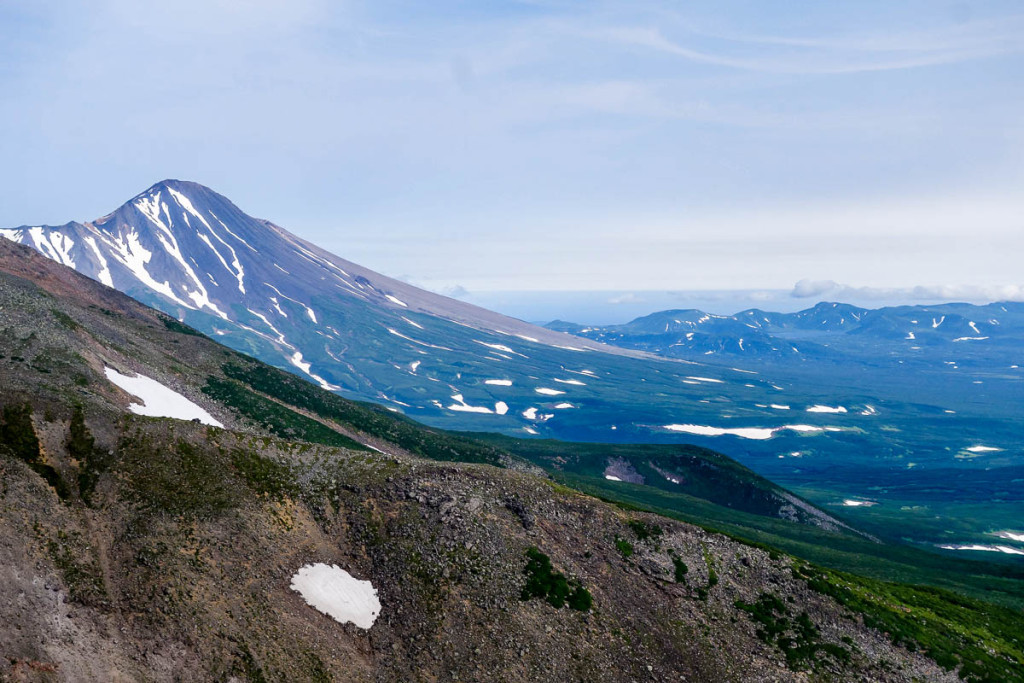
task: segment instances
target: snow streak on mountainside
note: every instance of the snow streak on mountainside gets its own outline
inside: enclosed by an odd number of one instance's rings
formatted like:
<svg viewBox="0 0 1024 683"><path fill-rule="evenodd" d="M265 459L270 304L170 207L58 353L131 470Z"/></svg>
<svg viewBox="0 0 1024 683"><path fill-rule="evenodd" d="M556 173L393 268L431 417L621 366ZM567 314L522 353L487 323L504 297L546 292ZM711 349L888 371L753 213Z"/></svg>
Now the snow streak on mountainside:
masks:
<svg viewBox="0 0 1024 683"><path fill-rule="evenodd" d="M506 361L528 359L533 352L513 347L534 346L567 358L594 351L630 356L635 354L544 329L410 286L332 255L269 222L249 217L223 196L192 182L169 180L158 183L108 215L89 223L72 222L61 226L29 226L0 230L0 236L32 247L48 257L175 316L227 344L304 375L322 387L405 408L415 402L425 410L452 403L451 397L467 390L426 372L431 365L457 366L482 360L500 374ZM498 396L488 393L487 400L498 409L486 412L504 416ZM418 394L408 395L402 385L416 385ZM547 373L562 372L562 363L554 363ZM422 396L426 384L438 384Z"/></svg>
<svg viewBox="0 0 1024 683"><path fill-rule="evenodd" d="M982 543L986 529L1009 528L1007 520L1019 518L1019 499L992 488L1020 478L1022 365L1020 344L999 346L1007 351L991 360L997 340L1019 338L1017 308L944 306L927 310L874 313L830 303L790 317L750 310L744 318L678 311L635 321L621 339L588 340L537 327L414 288L331 255L268 222L249 217L223 197L199 185L168 180L145 191L113 213L93 222L5 229L0 234L190 324L225 345L352 397L371 400L435 427L606 443L692 443L725 452L763 475L798 487L809 481L814 502L825 506L870 495L876 507L851 507L857 514L935 504L935 490L942 500L967 500L965 490L987 501L988 518L969 511L980 535L962 541ZM667 361L645 354L709 336L716 325L723 344L734 338L743 360L715 346ZM639 350L612 352L600 342L636 343ZM570 328L582 336L595 331Z"/></svg>

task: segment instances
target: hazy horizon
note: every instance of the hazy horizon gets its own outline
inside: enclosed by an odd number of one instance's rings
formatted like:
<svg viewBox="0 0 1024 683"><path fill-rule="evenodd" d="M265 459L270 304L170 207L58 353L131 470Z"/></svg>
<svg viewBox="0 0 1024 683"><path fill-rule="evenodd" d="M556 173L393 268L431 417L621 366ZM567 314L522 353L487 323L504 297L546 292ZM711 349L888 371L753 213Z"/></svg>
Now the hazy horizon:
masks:
<svg viewBox="0 0 1024 683"><path fill-rule="evenodd" d="M820 302L838 302L869 309L875 309L892 306L924 306L945 303L993 303L986 300L972 300L936 297L916 298L894 294L887 296L850 295L841 291L833 291L834 296L810 297L796 297L791 290L613 291L467 291L455 292L442 290L438 292L522 320L542 325L557 320L588 325L606 325L621 324L655 312L677 309L694 309L716 315L731 315L754 308L772 312L791 313L811 308Z"/></svg>
<svg viewBox="0 0 1024 683"><path fill-rule="evenodd" d="M571 291L811 290L849 292L948 293L948 299L1024 299L1018 256L1024 249L1024 131L1019 114L1024 88L1024 14L1017 3L797 3L786 7L738 0L722 3L504 2L475 7L446 1L419 8L401 3L187 1L140 10L126 0L5 4L0 9L0 84L10 105L0 112L3 187L0 227L94 219L163 177L195 180L225 194L251 215L267 218L349 260L433 289Z"/></svg>

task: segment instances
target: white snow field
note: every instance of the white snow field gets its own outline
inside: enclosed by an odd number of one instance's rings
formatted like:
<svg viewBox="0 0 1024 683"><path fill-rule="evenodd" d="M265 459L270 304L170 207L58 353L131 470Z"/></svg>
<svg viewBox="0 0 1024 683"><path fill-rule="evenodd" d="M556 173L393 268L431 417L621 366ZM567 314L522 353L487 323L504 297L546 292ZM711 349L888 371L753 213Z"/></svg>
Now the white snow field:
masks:
<svg viewBox="0 0 1024 683"><path fill-rule="evenodd" d="M771 428L719 428L701 425L683 424L670 424L663 427L668 430L707 436L733 435L749 439L762 440L771 438L775 430Z"/></svg>
<svg viewBox="0 0 1024 683"><path fill-rule="evenodd" d="M336 565L329 565L322 563L304 565L292 578L290 588L299 593L309 605L341 623L352 623L363 629L371 629L381 610L381 605L376 591L371 582L357 579Z"/></svg>
<svg viewBox="0 0 1024 683"><path fill-rule="evenodd" d="M466 403L462 394L455 394L450 398L457 403L448 406L447 409L452 411L489 414L495 412L485 406L471 406Z"/></svg>
<svg viewBox="0 0 1024 683"><path fill-rule="evenodd" d="M1002 450L1001 448L982 445L975 445L967 448L965 450L972 453L998 452Z"/></svg>
<svg viewBox="0 0 1024 683"><path fill-rule="evenodd" d="M141 400L142 404L132 403L128 407L132 413L154 417L167 417L184 420L197 419L204 424L219 427L224 426L205 410L185 397L155 380L140 374L134 377L130 377L110 368L104 368L107 379L123 390Z"/></svg>
<svg viewBox="0 0 1024 683"><path fill-rule="evenodd" d="M771 438L779 432L786 430L802 433L811 434L829 431L843 431L839 428L833 427L821 427L810 425L796 424L770 428L758 427L722 428L703 425L685 424L669 424L662 427L667 430L705 436L715 436L730 435L753 440L766 440Z"/></svg>
<svg viewBox="0 0 1024 683"><path fill-rule="evenodd" d="M1007 554L1024 556L1024 550L1003 545L992 545L972 544L954 545L940 545L939 548L950 550L962 550L992 552L999 552Z"/></svg>
<svg viewBox="0 0 1024 683"><path fill-rule="evenodd" d="M815 405L806 409L807 412L816 413L846 413L847 411L846 407L840 406L834 407L822 405Z"/></svg>

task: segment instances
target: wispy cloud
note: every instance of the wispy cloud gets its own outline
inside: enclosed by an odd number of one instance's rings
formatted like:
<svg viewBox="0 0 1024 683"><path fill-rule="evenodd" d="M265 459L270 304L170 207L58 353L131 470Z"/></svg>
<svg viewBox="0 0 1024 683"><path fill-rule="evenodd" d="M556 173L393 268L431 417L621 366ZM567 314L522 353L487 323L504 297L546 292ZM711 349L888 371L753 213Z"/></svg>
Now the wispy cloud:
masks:
<svg viewBox="0 0 1024 683"><path fill-rule="evenodd" d="M637 294L635 293L625 293L609 298L607 301L608 304L615 305L645 303L645 299Z"/></svg>
<svg viewBox="0 0 1024 683"><path fill-rule="evenodd" d="M695 48L688 43L708 42L710 36L690 33L687 37L669 38L660 28L642 27L611 27L594 30L589 33L593 38L670 54L692 62L758 72L797 75L845 74L908 69L956 63L1024 51L1024 45L1021 41L1022 22L1017 18L995 26L979 26L957 37L943 32L940 37L917 34L876 36L850 39L842 36L832 39L769 38L753 36L732 36L718 40L718 50ZM749 45L756 45L763 48L759 54L749 56ZM791 48L803 48L796 55Z"/></svg>
<svg viewBox="0 0 1024 683"><path fill-rule="evenodd" d="M10 106L0 109L0 183L6 190L0 226L94 218L161 177L191 177L225 193L250 212L273 220L346 257L417 282L485 289L600 289L611 293L730 288L788 290L799 275L879 286L945 281L976 283L1014 281L1024 238L1021 186L1024 21L1011 3L977 3L961 18L925 0L908 3L794 3L536 0L500 3L331 2L327 0L185 0L140 9L132 0L0 4L0 88Z"/></svg>

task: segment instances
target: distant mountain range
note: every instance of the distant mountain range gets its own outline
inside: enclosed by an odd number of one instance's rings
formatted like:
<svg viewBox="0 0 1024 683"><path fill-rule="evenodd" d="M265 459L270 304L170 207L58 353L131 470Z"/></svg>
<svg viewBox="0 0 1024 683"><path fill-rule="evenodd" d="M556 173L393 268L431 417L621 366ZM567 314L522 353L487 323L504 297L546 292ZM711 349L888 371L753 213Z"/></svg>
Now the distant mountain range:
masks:
<svg viewBox="0 0 1024 683"><path fill-rule="evenodd" d="M980 306L963 303L923 306L906 306L866 309L847 304L823 302L803 311L785 314L752 309L732 315L716 315L697 310L669 310L653 313L621 325L591 326L561 321L549 323L547 328L605 343L676 358L691 358L718 354L748 359L767 358L786 361L810 359L844 360L852 357L878 362L897 357L902 360L928 359L936 353L961 352L974 353L971 347L982 344L986 356L1016 354L1024 347L1024 303L1004 302Z"/></svg>
<svg viewBox="0 0 1024 683"><path fill-rule="evenodd" d="M168 180L153 186L108 215L91 222L3 229L0 234L158 309L230 347L348 397L370 400L436 427L592 442L693 444L721 451L822 506L844 506L863 528L880 537L895 534L930 545L988 541L988 531L1008 529L1006 520L1024 518L1024 492L1004 483L1024 479L1024 419L1019 408L1023 383L1022 305L910 307L871 311L841 304L823 304L794 315L752 311L733 316L715 316L697 311L660 312L621 326L596 328L562 323L549 330L416 288L335 256L267 221L250 217L224 197L196 183Z"/></svg>
<svg viewBox="0 0 1024 683"><path fill-rule="evenodd" d="M967 680L1020 681L1022 577L997 565L951 559L866 538L835 518L718 453L691 446L587 444L488 436L479 439L425 427L374 404L354 402L218 344L187 326L21 246L0 240L0 598L0 680L9 681L559 681L805 681L811 678L905 682ZM931 584L923 589L877 579ZM969 596L1007 602L1003 608Z"/></svg>

